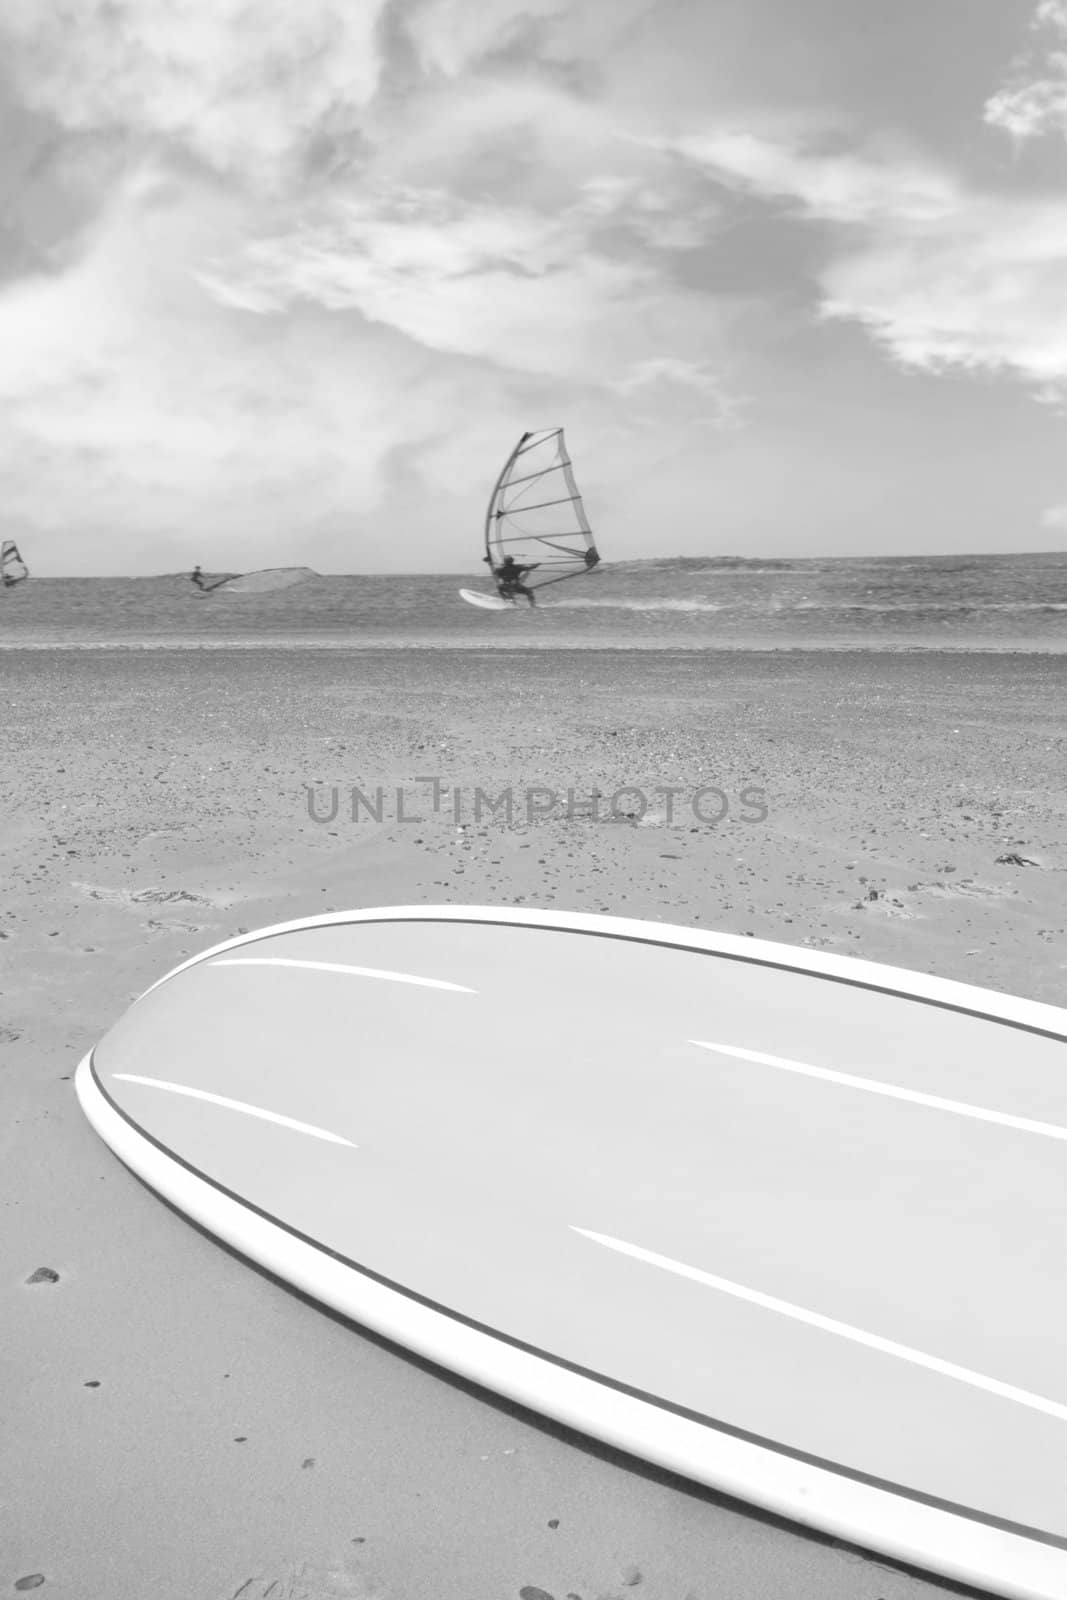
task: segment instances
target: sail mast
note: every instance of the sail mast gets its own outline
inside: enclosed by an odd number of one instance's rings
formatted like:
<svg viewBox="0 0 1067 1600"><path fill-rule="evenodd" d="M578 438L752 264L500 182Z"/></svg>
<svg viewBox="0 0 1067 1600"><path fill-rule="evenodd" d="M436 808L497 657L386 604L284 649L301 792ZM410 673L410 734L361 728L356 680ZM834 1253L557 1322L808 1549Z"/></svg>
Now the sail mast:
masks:
<svg viewBox="0 0 1067 1600"><path fill-rule="evenodd" d="M503 514L498 508L498 501L503 486L526 441L533 435L528 431L523 434L507 459L496 481L488 503L485 521L485 534L486 556L491 568L495 565L492 544L492 535L494 523L498 523Z"/></svg>

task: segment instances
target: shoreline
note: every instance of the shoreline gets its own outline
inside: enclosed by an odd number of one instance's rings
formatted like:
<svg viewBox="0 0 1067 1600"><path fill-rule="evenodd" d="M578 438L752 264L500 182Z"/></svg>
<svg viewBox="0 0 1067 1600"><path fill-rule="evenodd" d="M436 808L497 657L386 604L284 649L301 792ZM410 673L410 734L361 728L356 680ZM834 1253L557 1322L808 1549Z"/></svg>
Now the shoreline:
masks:
<svg viewBox="0 0 1067 1600"><path fill-rule="evenodd" d="M468 654L482 652L607 654L619 656L667 654L674 655L853 655L860 657L887 655L957 656L1067 656L1067 641L1060 645L966 643L952 644L881 643L865 645L843 642L760 644L726 641L692 644L655 641L611 645L598 642L565 641L463 641L399 638L362 643L316 639L208 640L0 641L0 650L10 654L47 652L102 652L129 653L157 651L220 653L224 652L345 653L368 655L406 650Z"/></svg>

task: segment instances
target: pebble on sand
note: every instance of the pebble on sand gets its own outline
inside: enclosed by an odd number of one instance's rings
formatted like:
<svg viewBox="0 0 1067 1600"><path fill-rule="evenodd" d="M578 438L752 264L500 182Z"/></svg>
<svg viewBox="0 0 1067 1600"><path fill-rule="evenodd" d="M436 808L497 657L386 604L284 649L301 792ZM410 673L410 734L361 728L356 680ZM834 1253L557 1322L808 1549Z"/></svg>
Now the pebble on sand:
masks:
<svg viewBox="0 0 1067 1600"><path fill-rule="evenodd" d="M60 1275L53 1269L46 1267L39 1267L25 1280L27 1285L33 1285L43 1283L57 1283L60 1279Z"/></svg>
<svg viewBox="0 0 1067 1600"><path fill-rule="evenodd" d="M14 1587L16 1591L26 1591L38 1588L45 1583L45 1579L44 1575L38 1573L25 1576L16 1580Z"/></svg>

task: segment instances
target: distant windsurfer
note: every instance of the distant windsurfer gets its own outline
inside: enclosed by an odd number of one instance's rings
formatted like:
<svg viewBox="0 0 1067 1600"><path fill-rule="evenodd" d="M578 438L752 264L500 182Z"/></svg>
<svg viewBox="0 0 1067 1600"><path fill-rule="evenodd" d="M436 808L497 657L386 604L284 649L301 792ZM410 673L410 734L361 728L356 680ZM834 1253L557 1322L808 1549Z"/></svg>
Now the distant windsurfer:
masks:
<svg viewBox="0 0 1067 1600"><path fill-rule="evenodd" d="M191 581L199 590L204 590L206 586L203 577L199 563L194 569L191 575Z"/></svg>
<svg viewBox="0 0 1067 1600"><path fill-rule="evenodd" d="M22 559L15 540L4 540L0 546L0 576L5 589L14 587L29 577L29 571Z"/></svg>
<svg viewBox="0 0 1067 1600"><path fill-rule="evenodd" d="M531 608L536 606L535 595L521 582L525 575L535 570L538 564L519 565L513 556L507 555L499 566L491 567L501 597L510 600L521 594L527 599Z"/></svg>

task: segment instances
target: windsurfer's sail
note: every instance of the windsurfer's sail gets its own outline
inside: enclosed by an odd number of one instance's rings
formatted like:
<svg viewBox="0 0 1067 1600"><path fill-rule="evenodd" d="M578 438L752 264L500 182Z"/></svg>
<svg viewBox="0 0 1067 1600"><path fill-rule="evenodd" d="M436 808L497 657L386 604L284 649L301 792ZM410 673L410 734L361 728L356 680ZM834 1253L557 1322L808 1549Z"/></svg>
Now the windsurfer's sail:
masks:
<svg viewBox="0 0 1067 1600"><path fill-rule="evenodd" d="M600 560L566 449L562 427L524 434L509 457L494 488L487 511L485 528L486 558L495 575L508 555L521 567L536 567L522 578L524 586L531 589L574 577L592 569Z"/></svg>
<svg viewBox="0 0 1067 1600"><path fill-rule="evenodd" d="M13 540L4 540L0 546L0 577L5 588L12 587L29 577L28 569L21 557L16 544Z"/></svg>

